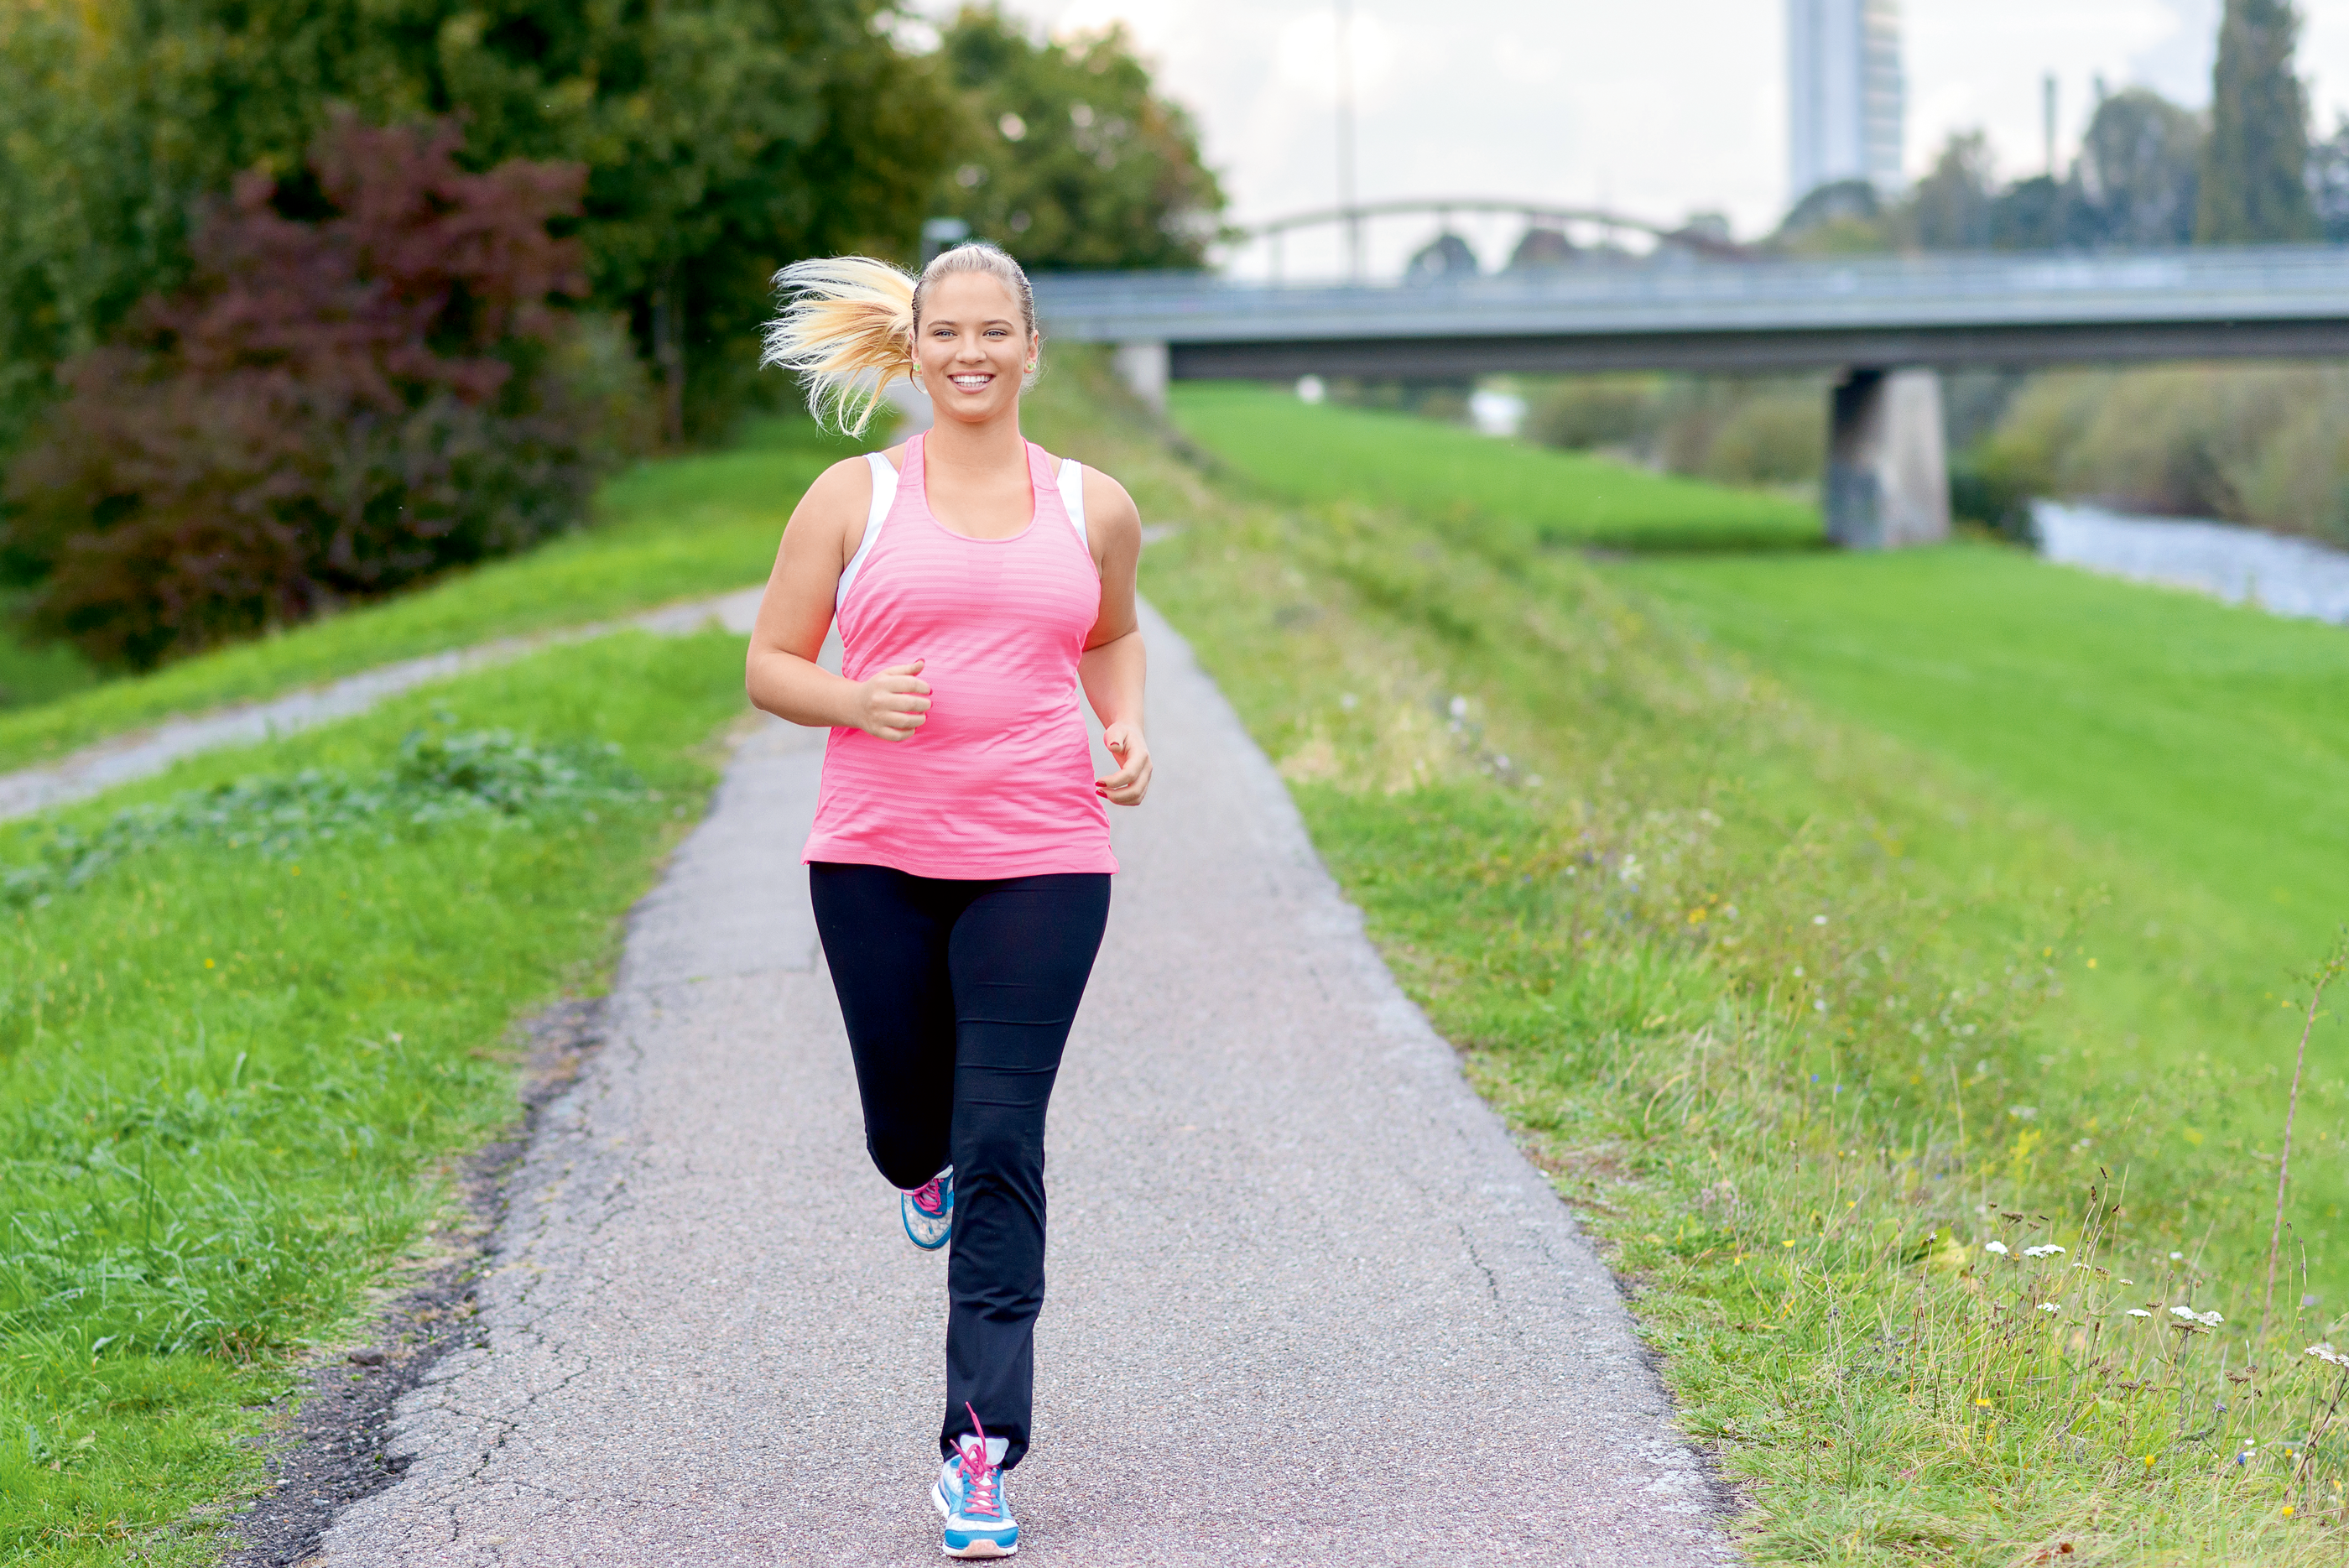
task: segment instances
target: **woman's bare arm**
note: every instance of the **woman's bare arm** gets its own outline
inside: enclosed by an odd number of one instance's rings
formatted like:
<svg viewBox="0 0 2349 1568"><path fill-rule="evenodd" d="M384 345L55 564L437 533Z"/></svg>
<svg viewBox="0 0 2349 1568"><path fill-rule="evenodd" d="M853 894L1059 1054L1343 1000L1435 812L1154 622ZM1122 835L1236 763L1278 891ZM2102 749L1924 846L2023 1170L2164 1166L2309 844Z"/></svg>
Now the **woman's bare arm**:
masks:
<svg viewBox="0 0 2349 1568"><path fill-rule="evenodd" d="M811 486L790 518L763 597L746 659L746 688L755 707L798 724L861 729L883 740L901 741L921 726L929 705L929 687L919 679L920 661L890 668L860 683L823 670L815 661L832 623L839 578L861 541L874 491L870 467L861 457L833 464Z"/></svg>
<svg viewBox="0 0 2349 1568"><path fill-rule="evenodd" d="M1142 546L1139 511L1122 484L1089 466L1082 475L1087 534L1102 576L1101 610L1078 666L1082 687L1104 730L1104 743L1121 765L1115 774L1096 783L1102 795L1116 805L1138 805L1149 789L1154 766L1143 726L1146 656L1136 610L1138 562Z"/></svg>

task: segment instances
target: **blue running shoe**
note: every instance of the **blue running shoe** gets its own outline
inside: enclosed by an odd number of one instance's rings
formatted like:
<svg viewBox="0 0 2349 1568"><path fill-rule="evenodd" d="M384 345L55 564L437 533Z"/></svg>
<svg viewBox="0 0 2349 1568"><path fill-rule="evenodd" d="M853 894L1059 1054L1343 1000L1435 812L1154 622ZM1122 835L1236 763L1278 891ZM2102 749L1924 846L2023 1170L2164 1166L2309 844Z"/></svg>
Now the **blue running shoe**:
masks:
<svg viewBox="0 0 2349 1568"><path fill-rule="evenodd" d="M901 1191L901 1218L905 1233L915 1245L924 1250L935 1250L946 1244L951 1236L954 1200L953 1187L953 1168L949 1165L921 1188Z"/></svg>
<svg viewBox="0 0 2349 1568"><path fill-rule="evenodd" d="M957 1453L942 1465L940 1477L933 1490L933 1501L945 1517L942 1548L947 1556L960 1559L1008 1558L1019 1551L1019 1526L1009 1509L1000 1463L1009 1446L1006 1438L987 1437L972 1411L975 1434L957 1438Z"/></svg>

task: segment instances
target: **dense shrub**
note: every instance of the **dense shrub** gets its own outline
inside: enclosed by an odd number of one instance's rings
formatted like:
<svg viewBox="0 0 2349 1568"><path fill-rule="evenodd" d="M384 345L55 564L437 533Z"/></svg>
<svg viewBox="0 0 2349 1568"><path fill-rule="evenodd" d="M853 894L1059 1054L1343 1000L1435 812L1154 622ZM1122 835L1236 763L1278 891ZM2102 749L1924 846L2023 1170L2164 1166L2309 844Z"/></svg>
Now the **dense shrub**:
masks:
<svg viewBox="0 0 2349 1568"><path fill-rule="evenodd" d="M1567 377L1537 390L1529 398L1523 435L1541 444L1570 450L1619 446L1642 441L1652 435L1658 423L1662 385L1659 378L1642 375L1609 376Z"/></svg>
<svg viewBox="0 0 2349 1568"><path fill-rule="evenodd" d="M2349 543L2349 372L2323 367L2180 365L2137 370L2050 373L2027 386L1972 457L1971 462L2006 493L2090 498L2144 513L2214 517Z"/></svg>
<svg viewBox="0 0 2349 1568"><path fill-rule="evenodd" d="M1532 391L1524 434L1540 443L1570 449L1609 448L1623 451L1664 470L1732 484L1779 484L1816 480L1824 469L1827 390L1818 378L1670 377L1645 375L1566 377Z"/></svg>
<svg viewBox="0 0 2349 1568"><path fill-rule="evenodd" d="M611 378L566 375L594 361L554 300L585 290L576 243L550 234L548 222L577 212L585 168L512 160L479 174L459 170L455 130L373 130L344 119L318 140L305 173L281 182L256 169L199 226L190 287L141 305L120 340L67 363L67 394L10 472L0 549L7 568L37 585L23 614L35 635L69 640L99 663L137 668L395 589L448 567L521 548L578 520L607 438Z"/></svg>

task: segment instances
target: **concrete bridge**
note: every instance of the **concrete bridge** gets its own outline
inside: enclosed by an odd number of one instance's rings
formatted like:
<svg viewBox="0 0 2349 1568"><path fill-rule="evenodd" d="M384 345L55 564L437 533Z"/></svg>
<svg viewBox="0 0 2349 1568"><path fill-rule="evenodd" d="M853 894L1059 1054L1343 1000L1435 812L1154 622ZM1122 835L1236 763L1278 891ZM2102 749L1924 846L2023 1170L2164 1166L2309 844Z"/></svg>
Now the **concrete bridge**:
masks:
<svg viewBox="0 0 2349 1568"><path fill-rule="evenodd" d="M1142 395L1161 402L1169 379L1292 379L1304 374L1400 377L1651 369L1723 372L1835 371L1826 507L1830 538L1860 548L1918 543L1947 535L1948 506L1938 369L2229 358L2349 358L2349 247L2264 247L2087 254L1987 254L1730 263L1665 254L1640 265L1588 265L1416 286L1241 284L1206 275L1081 274L1039 276L1037 300L1049 336L1116 346L1119 370Z"/></svg>

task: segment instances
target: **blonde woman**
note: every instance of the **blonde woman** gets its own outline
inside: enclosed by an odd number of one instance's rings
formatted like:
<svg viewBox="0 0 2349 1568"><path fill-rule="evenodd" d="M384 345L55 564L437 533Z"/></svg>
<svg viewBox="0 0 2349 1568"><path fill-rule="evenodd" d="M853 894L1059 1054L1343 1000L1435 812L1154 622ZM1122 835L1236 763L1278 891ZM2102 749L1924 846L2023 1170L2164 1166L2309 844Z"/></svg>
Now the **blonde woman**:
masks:
<svg viewBox="0 0 2349 1568"><path fill-rule="evenodd" d="M765 361L802 375L817 415L861 434L890 380L910 375L936 410L934 429L888 451L833 465L810 489L790 519L749 648L747 686L757 707L793 722L831 728L808 863L814 912L850 1039L871 1158L900 1195L900 1222L916 1246L951 1244L942 1464L932 1491L949 1557L1003 1557L1018 1551L1018 1528L1002 1481L1030 1445L1034 1326L1043 1295L1045 1113L1065 1042L1104 929L1113 861L1103 803L1139 805L1153 770L1142 725L1145 657L1135 612L1141 520L1117 483L1024 440L1018 408L1040 351L1029 279L1000 249L976 244L944 252L916 278L866 257L800 263L777 275L790 303L769 329ZM1096 779L1077 694L1080 686L1101 721L1116 771ZM844 649L838 676L815 662L835 622Z"/></svg>

